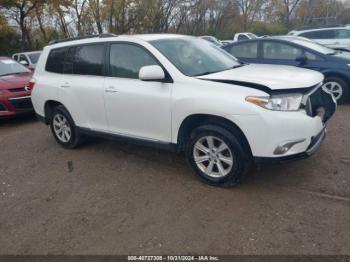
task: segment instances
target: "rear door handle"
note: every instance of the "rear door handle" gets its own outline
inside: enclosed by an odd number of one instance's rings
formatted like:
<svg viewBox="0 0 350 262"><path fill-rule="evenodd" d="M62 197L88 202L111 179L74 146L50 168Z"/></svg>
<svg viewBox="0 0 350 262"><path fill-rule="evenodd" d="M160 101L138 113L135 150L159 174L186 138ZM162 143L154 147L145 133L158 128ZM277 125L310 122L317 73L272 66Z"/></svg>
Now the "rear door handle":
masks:
<svg viewBox="0 0 350 262"><path fill-rule="evenodd" d="M69 83L65 83L60 86L62 88L69 88L70 87Z"/></svg>
<svg viewBox="0 0 350 262"><path fill-rule="evenodd" d="M119 91L114 88L116 87L111 86L109 87L105 90L105 92L110 93L116 93Z"/></svg>

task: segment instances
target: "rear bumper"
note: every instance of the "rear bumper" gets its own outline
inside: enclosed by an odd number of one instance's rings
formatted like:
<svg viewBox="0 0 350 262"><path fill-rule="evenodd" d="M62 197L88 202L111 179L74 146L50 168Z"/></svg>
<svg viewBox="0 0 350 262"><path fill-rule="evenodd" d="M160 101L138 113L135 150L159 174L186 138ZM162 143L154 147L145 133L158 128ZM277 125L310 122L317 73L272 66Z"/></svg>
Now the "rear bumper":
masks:
<svg viewBox="0 0 350 262"><path fill-rule="evenodd" d="M266 164L280 164L309 158L313 155L319 150L323 143L326 137L327 131L325 127L317 136L311 139L311 142L308 147L306 151L301 153L296 154L283 157L255 157L254 160L255 164L259 165Z"/></svg>

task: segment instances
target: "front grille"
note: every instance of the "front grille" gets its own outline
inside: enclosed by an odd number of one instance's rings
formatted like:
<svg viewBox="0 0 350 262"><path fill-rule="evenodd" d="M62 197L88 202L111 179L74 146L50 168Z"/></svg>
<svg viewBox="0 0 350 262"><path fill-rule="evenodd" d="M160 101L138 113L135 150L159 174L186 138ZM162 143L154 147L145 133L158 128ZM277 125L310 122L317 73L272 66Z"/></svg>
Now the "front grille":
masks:
<svg viewBox="0 0 350 262"><path fill-rule="evenodd" d="M0 103L0 111L7 111L5 106L4 105Z"/></svg>
<svg viewBox="0 0 350 262"><path fill-rule="evenodd" d="M324 122L328 121L336 111L336 104L331 94L330 94L325 91L320 87L315 91L313 91L308 97L306 101L305 108L305 109L308 115L312 117L320 116L322 117Z"/></svg>
<svg viewBox="0 0 350 262"><path fill-rule="evenodd" d="M18 87L20 88L16 88L8 89L8 91L13 93L26 91L25 88L26 87Z"/></svg>
<svg viewBox="0 0 350 262"><path fill-rule="evenodd" d="M20 98L10 99L11 104L17 109L29 109L33 108L32 102L30 97L26 97L24 98Z"/></svg>

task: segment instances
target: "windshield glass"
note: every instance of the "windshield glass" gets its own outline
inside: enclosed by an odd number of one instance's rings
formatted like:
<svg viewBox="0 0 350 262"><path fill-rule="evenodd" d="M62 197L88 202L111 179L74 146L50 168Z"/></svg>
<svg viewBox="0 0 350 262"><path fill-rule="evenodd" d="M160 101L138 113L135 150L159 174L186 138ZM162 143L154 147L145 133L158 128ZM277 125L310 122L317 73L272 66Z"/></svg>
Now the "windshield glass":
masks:
<svg viewBox="0 0 350 262"><path fill-rule="evenodd" d="M4 60L0 60L0 76L16 74L28 72L32 72L30 70L18 63L12 60L8 59Z"/></svg>
<svg viewBox="0 0 350 262"><path fill-rule="evenodd" d="M335 50L334 50L322 45L315 42L302 40L298 39L292 41L295 42L293 43L299 44L303 46L311 49L326 55L331 55L336 53Z"/></svg>
<svg viewBox="0 0 350 262"><path fill-rule="evenodd" d="M188 76L200 76L218 72L230 69L241 65L235 58L220 48L209 42L204 40L190 37L181 38L163 39L151 41L151 44L159 50L163 54L184 74Z"/></svg>
<svg viewBox="0 0 350 262"><path fill-rule="evenodd" d="M38 53L34 53L28 54L29 57L32 63L32 64L36 64L39 58L41 53L39 51Z"/></svg>

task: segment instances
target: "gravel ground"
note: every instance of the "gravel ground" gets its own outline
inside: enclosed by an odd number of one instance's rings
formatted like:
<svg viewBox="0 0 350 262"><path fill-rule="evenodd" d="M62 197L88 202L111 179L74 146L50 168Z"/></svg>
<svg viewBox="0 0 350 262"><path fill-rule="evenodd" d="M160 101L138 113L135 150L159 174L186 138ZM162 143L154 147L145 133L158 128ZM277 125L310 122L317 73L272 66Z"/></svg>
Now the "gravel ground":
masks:
<svg viewBox="0 0 350 262"><path fill-rule="evenodd" d="M350 254L350 105L340 106L336 115L329 123L327 140L318 153L309 159L283 165L254 168L240 188L222 189L208 186L195 179L183 156L127 144L102 140L92 140L78 150L66 150L57 145L48 128L30 116L0 121L0 254L186 254L190 253L213 254Z"/></svg>

